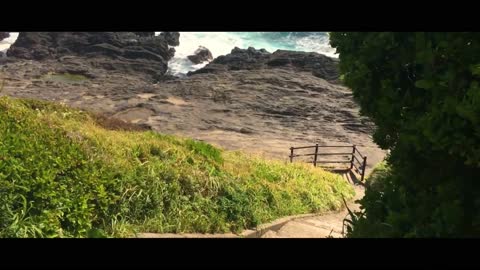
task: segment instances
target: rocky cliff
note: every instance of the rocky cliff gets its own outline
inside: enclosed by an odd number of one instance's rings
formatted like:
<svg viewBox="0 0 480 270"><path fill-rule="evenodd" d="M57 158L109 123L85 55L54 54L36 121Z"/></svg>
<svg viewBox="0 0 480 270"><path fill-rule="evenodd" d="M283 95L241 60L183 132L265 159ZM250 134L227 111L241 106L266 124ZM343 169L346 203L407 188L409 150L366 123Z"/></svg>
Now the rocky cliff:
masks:
<svg viewBox="0 0 480 270"><path fill-rule="evenodd" d="M251 47L247 49L234 48L228 55L218 57L202 69L191 72L188 75L204 73L218 73L227 71L242 70L248 70L285 69L300 72L311 72L314 76L331 81L335 81L339 78L338 65L338 59L332 58L313 52L303 52L280 50L270 53L263 49L257 50Z"/></svg>
<svg viewBox="0 0 480 270"><path fill-rule="evenodd" d="M168 62L174 55L175 49L168 46L179 46L179 32L164 32L158 36L154 36L154 32L21 32L14 44L8 49L7 56L16 58L39 61L50 60L57 60L67 67L70 73L93 75L91 68L100 68L127 73L140 73L150 75L153 79L157 79L165 74L168 68Z"/></svg>

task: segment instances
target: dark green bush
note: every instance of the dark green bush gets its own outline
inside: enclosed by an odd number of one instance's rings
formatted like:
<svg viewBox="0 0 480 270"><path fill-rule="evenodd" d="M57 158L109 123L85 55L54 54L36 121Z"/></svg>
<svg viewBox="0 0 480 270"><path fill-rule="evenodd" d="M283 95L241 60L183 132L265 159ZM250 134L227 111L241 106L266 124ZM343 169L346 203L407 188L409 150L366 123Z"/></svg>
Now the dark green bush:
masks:
<svg viewBox="0 0 480 270"><path fill-rule="evenodd" d="M412 32L390 33L367 32L363 33L340 32L331 34L331 44L340 55L340 67L346 85L352 88L356 100L360 103L362 113L372 118L378 127L373 138L381 147L392 151L387 160L391 173L382 177L382 186L381 190L369 189L362 201L364 215L354 224L352 235L359 236L410 237L468 237L480 235L480 121L480 33L472 32ZM370 230L363 230L369 226Z"/></svg>

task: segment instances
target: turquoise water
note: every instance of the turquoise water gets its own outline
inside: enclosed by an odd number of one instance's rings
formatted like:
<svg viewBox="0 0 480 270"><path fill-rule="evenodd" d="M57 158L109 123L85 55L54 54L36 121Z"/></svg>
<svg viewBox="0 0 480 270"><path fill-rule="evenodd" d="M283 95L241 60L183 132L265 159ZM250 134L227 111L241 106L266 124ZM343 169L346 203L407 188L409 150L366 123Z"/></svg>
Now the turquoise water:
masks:
<svg viewBox="0 0 480 270"><path fill-rule="evenodd" d="M213 57L228 54L235 46L244 49L251 47L258 49L265 49L270 52L280 49L289 50L315 52L327 55L327 56L336 57L334 49L330 47L328 34L325 32L180 32L180 46L176 47L176 51L175 58L170 61L169 65L171 73L176 75L183 74L202 67L207 63L197 65L193 65L186 57L194 52L200 46L207 47L212 53Z"/></svg>
<svg viewBox="0 0 480 270"><path fill-rule="evenodd" d="M240 32L236 33L231 33L241 38L244 44L248 44L254 47L270 48L270 50L282 49L295 50L301 50L316 51L326 53L330 53L330 47L328 44L328 34L324 32Z"/></svg>

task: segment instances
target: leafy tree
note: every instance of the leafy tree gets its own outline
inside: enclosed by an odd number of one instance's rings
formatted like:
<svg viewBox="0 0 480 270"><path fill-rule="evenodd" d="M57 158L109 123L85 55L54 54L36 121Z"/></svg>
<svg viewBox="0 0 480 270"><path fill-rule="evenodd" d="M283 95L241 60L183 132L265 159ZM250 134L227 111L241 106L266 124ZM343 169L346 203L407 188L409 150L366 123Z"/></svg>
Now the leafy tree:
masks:
<svg viewBox="0 0 480 270"><path fill-rule="evenodd" d="M367 188L365 197L361 201L363 213L358 213L349 235L353 237L360 236L384 237L468 237L480 235L480 64L480 33L460 32L337 32L330 35L332 46L336 48L340 58L340 69L346 85L352 88L355 98L361 106L362 113L370 117L378 125L374 137L375 142L384 149L390 149L387 159L390 169L380 184L373 185Z"/></svg>

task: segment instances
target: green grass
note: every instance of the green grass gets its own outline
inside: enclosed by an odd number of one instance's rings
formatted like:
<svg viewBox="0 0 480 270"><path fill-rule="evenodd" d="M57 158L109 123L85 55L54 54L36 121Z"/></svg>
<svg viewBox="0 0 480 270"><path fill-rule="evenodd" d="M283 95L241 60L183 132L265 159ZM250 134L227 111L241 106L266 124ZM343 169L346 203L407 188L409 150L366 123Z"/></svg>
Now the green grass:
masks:
<svg viewBox="0 0 480 270"><path fill-rule="evenodd" d="M137 232L179 233L184 232L216 233L225 232L237 232L288 215L335 210L342 207L342 196L348 199L354 197L353 189L338 176L307 165L270 161L237 152L224 151L205 143L146 131L110 130L89 113L71 109L63 105L31 100L25 100L0 97L0 237L125 237Z"/></svg>
<svg viewBox="0 0 480 270"><path fill-rule="evenodd" d="M82 75L66 73L59 74L51 73L46 75L43 77L47 80L60 82L71 83L77 83L82 82L88 80L88 78Z"/></svg>

